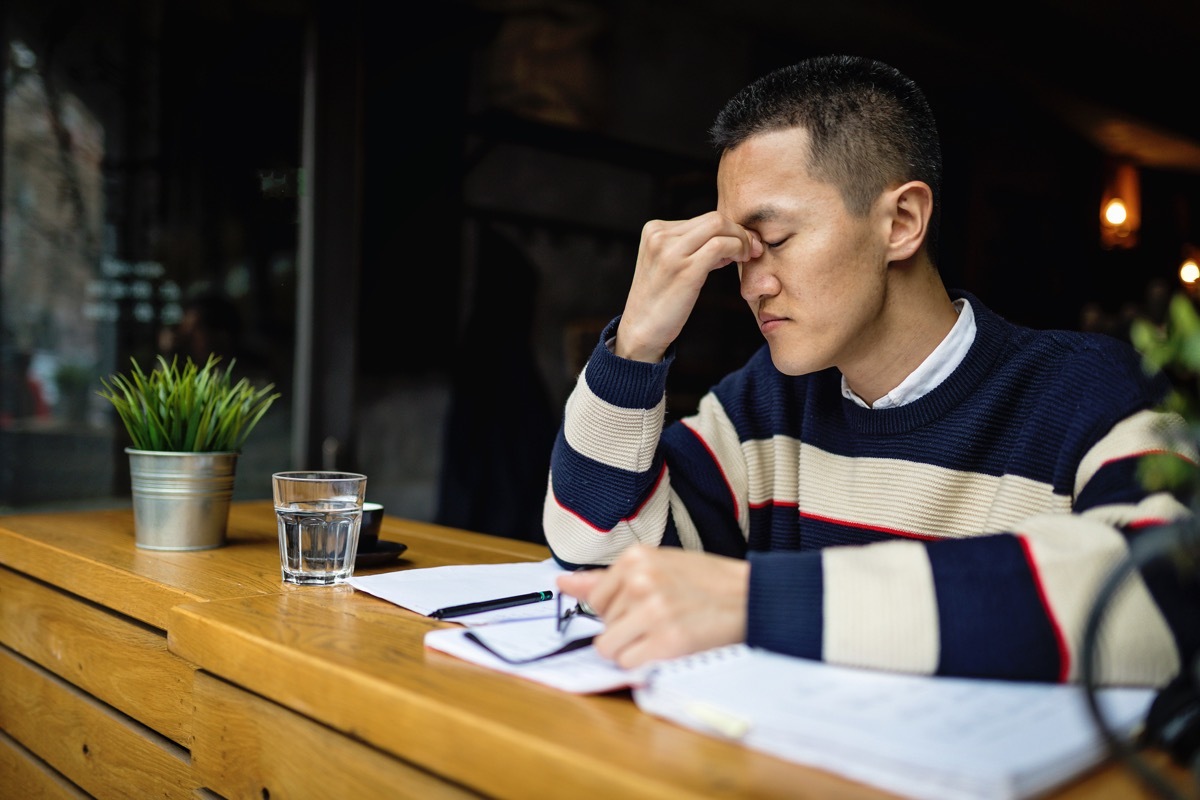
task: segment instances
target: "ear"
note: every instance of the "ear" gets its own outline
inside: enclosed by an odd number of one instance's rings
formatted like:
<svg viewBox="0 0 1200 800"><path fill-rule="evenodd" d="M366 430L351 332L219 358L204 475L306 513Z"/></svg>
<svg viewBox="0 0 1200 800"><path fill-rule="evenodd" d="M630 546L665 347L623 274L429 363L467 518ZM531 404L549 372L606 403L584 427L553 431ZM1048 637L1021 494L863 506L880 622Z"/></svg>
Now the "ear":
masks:
<svg viewBox="0 0 1200 800"><path fill-rule="evenodd" d="M933 210L932 190L925 182L911 181L885 192L884 200L890 226L887 245L890 262L902 261L912 258L921 248L925 240Z"/></svg>

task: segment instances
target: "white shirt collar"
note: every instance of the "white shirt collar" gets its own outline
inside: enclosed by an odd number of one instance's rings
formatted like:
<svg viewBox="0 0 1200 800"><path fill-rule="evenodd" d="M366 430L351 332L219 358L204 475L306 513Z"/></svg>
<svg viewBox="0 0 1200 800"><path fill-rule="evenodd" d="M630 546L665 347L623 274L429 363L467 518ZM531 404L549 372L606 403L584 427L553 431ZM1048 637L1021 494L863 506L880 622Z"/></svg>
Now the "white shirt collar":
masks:
<svg viewBox="0 0 1200 800"><path fill-rule="evenodd" d="M953 303L958 311L958 319L948 334L921 364L897 386L872 404L866 402L851 390L843 375L841 381L842 395L863 407L877 410L905 405L918 399L937 387L959 366L974 340L977 328L972 308L965 298L960 298Z"/></svg>

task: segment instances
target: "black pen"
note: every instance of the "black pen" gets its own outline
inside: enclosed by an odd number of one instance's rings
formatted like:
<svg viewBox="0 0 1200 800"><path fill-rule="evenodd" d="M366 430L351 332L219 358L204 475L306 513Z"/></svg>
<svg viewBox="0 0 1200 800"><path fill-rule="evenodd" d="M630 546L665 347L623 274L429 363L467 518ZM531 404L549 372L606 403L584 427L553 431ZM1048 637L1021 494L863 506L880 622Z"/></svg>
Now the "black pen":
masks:
<svg viewBox="0 0 1200 800"><path fill-rule="evenodd" d="M431 612L428 616L439 619L489 611L544 601L552 599L554 595L552 591L540 591L521 595L469 603L441 608Z"/></svg>

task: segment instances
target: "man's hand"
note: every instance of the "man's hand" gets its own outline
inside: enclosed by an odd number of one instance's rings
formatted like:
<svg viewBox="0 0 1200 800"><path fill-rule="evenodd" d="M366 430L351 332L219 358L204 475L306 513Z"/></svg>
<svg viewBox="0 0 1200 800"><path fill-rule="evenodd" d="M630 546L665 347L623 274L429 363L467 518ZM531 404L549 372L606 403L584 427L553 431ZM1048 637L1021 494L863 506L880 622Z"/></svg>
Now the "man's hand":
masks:
<svg viewBox="0 0 1200 800"><path fill-rule="evenodd" d="M749 568L748 561L667 547L660 548L637 545L630 547L607 569L578 571L558 578L558 587L564 593L589 603L605 622L605 632L595 639L596 651L627 669L652 661L676 657L745 640Z"/></svg>
<svg viewBox="0 0 1200 800"><path fill-rule="evenodd" d="M693 309L709 273L734 262L744 262L761 256L764 250L760 237L714 211L692 219L680 221L653 220L644 224L634 276L616 336L615 353L624 358L654 363L661 360L670 344L676 340Z"/></svg>

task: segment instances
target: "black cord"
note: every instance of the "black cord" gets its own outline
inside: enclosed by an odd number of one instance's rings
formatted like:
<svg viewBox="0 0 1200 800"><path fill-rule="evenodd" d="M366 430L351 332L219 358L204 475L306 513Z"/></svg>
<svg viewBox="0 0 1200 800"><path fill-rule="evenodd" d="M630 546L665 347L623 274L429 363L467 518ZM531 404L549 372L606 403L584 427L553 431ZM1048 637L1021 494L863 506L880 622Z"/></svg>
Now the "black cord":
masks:
<svg viewBox="0 0 1200 800"><path fill-rule="evenodd" d="M1188 544L1195 550L1200 531L1191 521L1145 532L1132 541L1127 556L1113 569L1100 589L1090 612L1084 634L1082 668L1082 675L1088 709L1111 752L1122 760L1143 783L1162 797L1172 800L1186 800L1184 796L1157 770L1139 756L1134 747L1112 730L1099 707L1096 682L1097 640L1103 618L1111 601L1129 575L1155 559L1189 553Z"/></svg>

